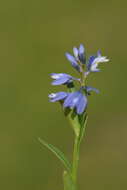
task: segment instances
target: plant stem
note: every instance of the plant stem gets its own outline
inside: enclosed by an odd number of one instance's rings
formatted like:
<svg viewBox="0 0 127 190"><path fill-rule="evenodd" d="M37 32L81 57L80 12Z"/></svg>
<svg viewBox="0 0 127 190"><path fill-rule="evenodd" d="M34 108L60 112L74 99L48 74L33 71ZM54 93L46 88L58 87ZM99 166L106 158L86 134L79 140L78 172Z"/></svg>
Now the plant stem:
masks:
<svg viewBox="0 0 127 190"><path fill-rule="evenodd" d="M73 160L72 172L72 176L73 182L75 186L75 190L77 189L77 173L78 169L79 155L79 147L78 138L76 135L74 145Z"/></svg>

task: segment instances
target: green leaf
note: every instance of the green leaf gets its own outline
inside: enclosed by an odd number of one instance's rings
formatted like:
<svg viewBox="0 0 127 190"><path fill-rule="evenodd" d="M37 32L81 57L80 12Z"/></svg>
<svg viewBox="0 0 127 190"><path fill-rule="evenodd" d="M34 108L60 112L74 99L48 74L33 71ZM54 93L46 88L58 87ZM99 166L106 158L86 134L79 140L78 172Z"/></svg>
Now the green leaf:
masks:
<svg viewBox="0 0 127 190"><path fill-rule="evenodd" d="M64 183L64 190L76 190L76 188L72 180L72 177L66 172L68 171L64 171L63 177Z"/></svg>
<svg viewBox="0 0 127 190"><path fill-rule="evenodd" d="M72 168L70 163L63 153L57 148L54 146L50 144L49 144L40 138L38 138L39 142L49 149L51 152L55 154L58 159L59 157L59 159L63 164L68 171L68 172L72 172L71 171Z"/></svg>

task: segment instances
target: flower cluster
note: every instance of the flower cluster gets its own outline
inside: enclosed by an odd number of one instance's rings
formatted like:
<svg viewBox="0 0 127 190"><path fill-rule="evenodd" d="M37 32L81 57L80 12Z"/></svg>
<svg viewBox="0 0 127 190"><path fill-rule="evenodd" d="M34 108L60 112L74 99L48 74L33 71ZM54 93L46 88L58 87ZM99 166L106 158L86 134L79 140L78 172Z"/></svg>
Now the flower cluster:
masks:
<svg viewBox="0 0 127 190"><path fill-rule="evenodd" d="M73 55L69 54L71 53L66 53L66 57L73 67L77 70L80 75L80 78L76 78L71 76L71 75L64 73L53 73L52 72L51 77L53 80L52 85L66 85L68 89L68 92L63 92L53 93L49 95L50 101L53 102L60 101L62 104L64 109L65 108L73 109L77 112L76 113L80 115L81 114L86 110L88 102L87 97L89 94L90 96L91 91L95 91L97 94L99 91L97 89L86 85L86 79L90 73L100 71L100 69L98 67L99 63L106 62L107 62L110 60L106 57L101 55L100 51L97 52L97 55L90 56L88 60L86 59L85 50L84 46L82 44L78 47L80 48L74 47L73 50ZM76 82L77 81L80 85L80 86L78 90L75 89L74 82Z"/></svg>

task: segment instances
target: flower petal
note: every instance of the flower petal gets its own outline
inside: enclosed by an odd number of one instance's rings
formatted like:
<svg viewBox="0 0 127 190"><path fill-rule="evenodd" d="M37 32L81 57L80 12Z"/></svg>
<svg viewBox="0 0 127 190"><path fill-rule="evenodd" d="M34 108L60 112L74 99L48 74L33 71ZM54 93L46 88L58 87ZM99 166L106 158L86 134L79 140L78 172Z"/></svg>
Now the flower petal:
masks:
<svg viewBox="0 0 127 190"><path fill-rule="evenodd" d="M71 63L72 66L78 71L80 71L80 67L77 62L75 58L75 57L68 53L65 54L67 58Z"/></svg>
<svg viewBox="0 0 127 190"><path fill-rule="evenodd" d="M83 45L81 44L79 48L79 56L78 54L80 62L83 64L85 64L86 60L85 62L85 54L84 56L85 49Z"/></svg>
<svg viewBox="0 0 127 190"><path fill-rule="evenodd" d="M96 64L104 62L108 62L110 60L108 59L104 56L98 56L100 57L96 57L93 62L92 64Z"/></svg>
<svg viewBox="0 0 127 190"><path fill-rule="evenodd" d="M52 73L51 76L51 78L55 79L52 83L52 85L59 85L72 82L73 78L74 80L78 80L76 78L72 77L72 76L65 73Z"/></svg>
<svg viewBox="0 0 127 190"><path fill-rule="evenodd" d="M81 93L78 103L76 105L76 109L78 114L82 114L86 108L87 104L87 100L86 96L85 96Z"/></svg>
<svg viewBox="0 0 127 190"><path fill-rule="evenodd" d="M74 47L73 50L74 55L77 59L78 57L78 51L77 47Z"/></svg>
<svg viewBox="0 0 127 190"><path fill-rule="evenodd" d="M51 74L51 78L55 79L59 79L66 76L70 76L68 74L62 73L51 73L50 76Z"/></svg>
<svg viewBox="0 0 127 190"><path fill-rule="evenodd" d="M68 82L71 82L69 81L71 80L66 77L62 77L62 78L55 80L50 84L55 85L59 85L64 84Z"/></svg>
<svg viewBox="0 0 127 190"><path fill-rule="evenodd" d="M90 70L91 66L93 62L96 57L94 56L90 56L89 59L87 66L87 70Z"/></svg>
<svg viewBox="0 0 127 190"><path fill-rule="evenodd" d="M96 63L92 63L90 70L92 72L99 72L101 70L97 68L98 66L98 64Z"/></svg>
<svg viewBox="0 0 127 190"><path fill-rule="evenodd" d="M80 43L79 50L79 54L84 54L85 50L84 46L81 44Z"/></svg>
<svg viewBox="0 0 127 190"><path fill-rule="evenodd" d="M74 108L76 104L78 101L78 99L79 91L71 93L70 93L64 102L63 106L66 107Z"/></svg>
<svg viewBox="0 0 127 190"><path fill-rule="evenodd" d="M102 51L98 50L97 55L99 57L101 57L101 52Z"/></svg>
<svg viewBox="0 0 127 190"><path fill-rule="evenodd" d="M65 100L63 106L65 107L76 108L76 112L79 114L83 113L83 112L85 109L87 105L87 100L86 96L83 95L81 91L75 91L77 92L70 93L66 99Z"/></svg>
<svg viewBox="0 0 127 190"><path fill-rule="evenodd" d="M92 91L97 92L95 93L99 93L99 90L95 88L89 86L85 86L85 88L87 92L88 93Z"/></svg>
<svg viewBox="0 0 127 190"><path fill-rule="evenodd" d="M75 58L75 57L68 53L65 54L68 60L72 63L78 64L77 63L77 62Z"/></svg>
<svg viewBox="0 0 127 190"><path fill-rule="evenodd" d="M53 93L49 95L50 101L53 102L59 101L65 99L68 95L68 93L64 92L60 92L56 93Z"/></svg>

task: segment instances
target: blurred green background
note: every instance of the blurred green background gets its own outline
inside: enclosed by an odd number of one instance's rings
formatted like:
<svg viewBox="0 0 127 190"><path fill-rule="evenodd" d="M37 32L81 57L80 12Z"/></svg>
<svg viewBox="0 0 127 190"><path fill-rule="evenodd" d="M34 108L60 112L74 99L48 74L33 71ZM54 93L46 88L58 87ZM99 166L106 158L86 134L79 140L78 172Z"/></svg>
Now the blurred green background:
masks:
<svg viewBox="0 0 127 190"><path fill-rule="evenodd" d="M103 0L105 1L97 0L92 1L86 0L52 0L30 0L2 0L0 3L0 101L0 189L5 190L62 190L63 186L61 177L63 168L60 162L46 149L38 143L37 138L40 137L62 149L71 160L73 137L72 130L62 114L59 104L50 104L47 97L48 93L59 91L61 87L52 87L50 84L51 80L49 76L50 72L65 72L70 73L76 76L76 72L71 67L64 55L66 51L71 51L73 46L83 43L87 50L87 55L95 53L98 49L102 50L103 55L107 55L111 62L102 65L102 72L96 74L92 74L88 81L90 85L100 89L101 93L98 95L94 95L89 98L89 118L86 138L82 144L79 174L79 190L98 190L127 190L127 113L126 109L127 103L127 90L126 86L127 78L127 69L126 56L127 52L126 41L127 27L126 23L127 13L127 1L121 0Z"/></svg>

